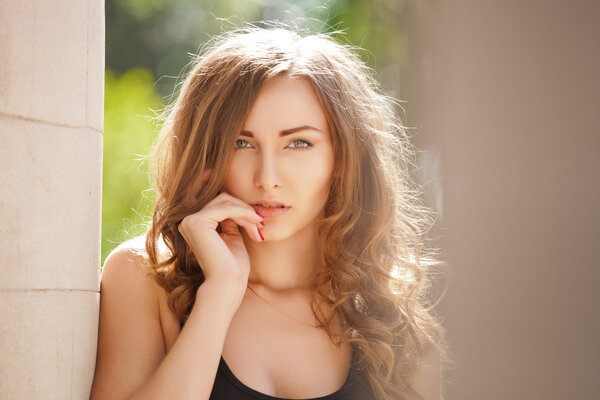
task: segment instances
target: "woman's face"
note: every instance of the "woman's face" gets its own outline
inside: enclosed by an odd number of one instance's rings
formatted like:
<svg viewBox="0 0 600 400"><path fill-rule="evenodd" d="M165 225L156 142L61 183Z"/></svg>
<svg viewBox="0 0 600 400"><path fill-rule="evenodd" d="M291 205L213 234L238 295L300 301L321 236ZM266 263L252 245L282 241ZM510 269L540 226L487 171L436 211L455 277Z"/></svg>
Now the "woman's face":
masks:
<svg viewBox="0 0 600 400"><path fill-rule="evenodd" d="M329 193L334 165L334 153L327 119L310 82L304 78L292 78L288 76L280 76L270 80L263 86L235 144L236 149L223 185L225 191L253 206L258 213L266 217L261 231L266 241L275 241L287 238L309 227L322 212ZM257 205L268 201L283 203L287 208L283 210L265 209Z"/></svg>

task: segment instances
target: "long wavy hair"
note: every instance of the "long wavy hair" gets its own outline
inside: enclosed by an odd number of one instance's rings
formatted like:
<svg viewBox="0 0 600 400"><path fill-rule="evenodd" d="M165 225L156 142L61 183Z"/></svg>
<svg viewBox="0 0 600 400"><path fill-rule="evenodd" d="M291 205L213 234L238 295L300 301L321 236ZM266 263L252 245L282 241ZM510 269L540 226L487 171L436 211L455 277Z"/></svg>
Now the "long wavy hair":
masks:
<svg viewBox="0 0 600 400"><path fill-rule="evenodd" d="M222 34L208 42L192 62L175 101L165 108L161 118L162 126L152 153L152 171L156 197L152 218L147 228L145 253L151 273L168 294L168 305L181 322L185 322L192 308L197 290L205 279L200 266L177 228L184 217L200 210L218 194L232 156L235 142L263 84L270 79L283 74L307 79L312 85L326 114L332 136L335 157L334 178L322 218L316 222L318 235L323 244L322 269L314 276L311 306L316 319L334 340L329 324L316 301L326 299L344 320L344 337L358 354L358 364L378 400L422 398L411 386L414 373L424 355L443 342L443 328L424 304L430 288L428 269L436 264L433 252L426 244L426 235L435 217L420 201L420 190L411 177L415 164L415 152L397 114L397 102L384 94L371 69L363 63L353 47L339 43L329 34L311 34L279 26L260 28L249 26ZM207 169L213 170L208 181L200 178Z"/></svg>

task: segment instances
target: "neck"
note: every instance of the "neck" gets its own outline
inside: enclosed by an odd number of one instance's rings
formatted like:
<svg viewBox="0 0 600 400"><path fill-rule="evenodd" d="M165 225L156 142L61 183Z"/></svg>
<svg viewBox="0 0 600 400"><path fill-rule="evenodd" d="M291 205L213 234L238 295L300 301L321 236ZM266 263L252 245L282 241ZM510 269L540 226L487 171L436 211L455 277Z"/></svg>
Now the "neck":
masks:
<svg viewBox="0 0 600 400"><path fill-rule="evenodd" d="M244 240L251 264L249 279L249 284L255 286L260 285L269 290L278 292L289 291L308 291L313 278L318 270L322 267L321 258L321 250L312 225L292 237L277 241L256 242L250 239L243 233Z"/></svg>

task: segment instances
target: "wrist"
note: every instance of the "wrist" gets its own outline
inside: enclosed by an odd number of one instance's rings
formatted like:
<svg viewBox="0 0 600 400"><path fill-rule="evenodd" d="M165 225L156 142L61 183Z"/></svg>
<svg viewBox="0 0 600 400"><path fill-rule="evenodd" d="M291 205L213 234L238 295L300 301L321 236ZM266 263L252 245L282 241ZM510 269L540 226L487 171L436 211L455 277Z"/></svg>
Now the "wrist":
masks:
<svg viewBox="0 0 600 400"><path fill-rule="evenodd" d="M198 287L196 294L196 303L202 303L211 304L211 307L223 308L230 311L233 315L239 306L246 290L246 284L229 280L225 280L209 279L211 280L206 280Z"/></svg>

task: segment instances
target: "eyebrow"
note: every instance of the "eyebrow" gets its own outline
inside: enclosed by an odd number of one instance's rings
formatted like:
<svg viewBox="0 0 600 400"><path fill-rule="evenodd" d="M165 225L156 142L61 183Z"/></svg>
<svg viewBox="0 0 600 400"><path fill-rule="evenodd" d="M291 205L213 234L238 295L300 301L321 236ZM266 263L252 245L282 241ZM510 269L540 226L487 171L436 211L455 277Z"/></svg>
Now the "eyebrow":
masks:
<svg viewBox="0 0 600 400"><path fill-rule="evenodd" d="M315 127L308 125L302 125L304 126L300 126L293 128L283 130L279 132L279 136L283 137L299 131L308 130L312 130L317 131L322 133L323 132L319 129ZM254 137L253 133L250 131L243 130L240 134L242 136L250 137Z"/></svg>

